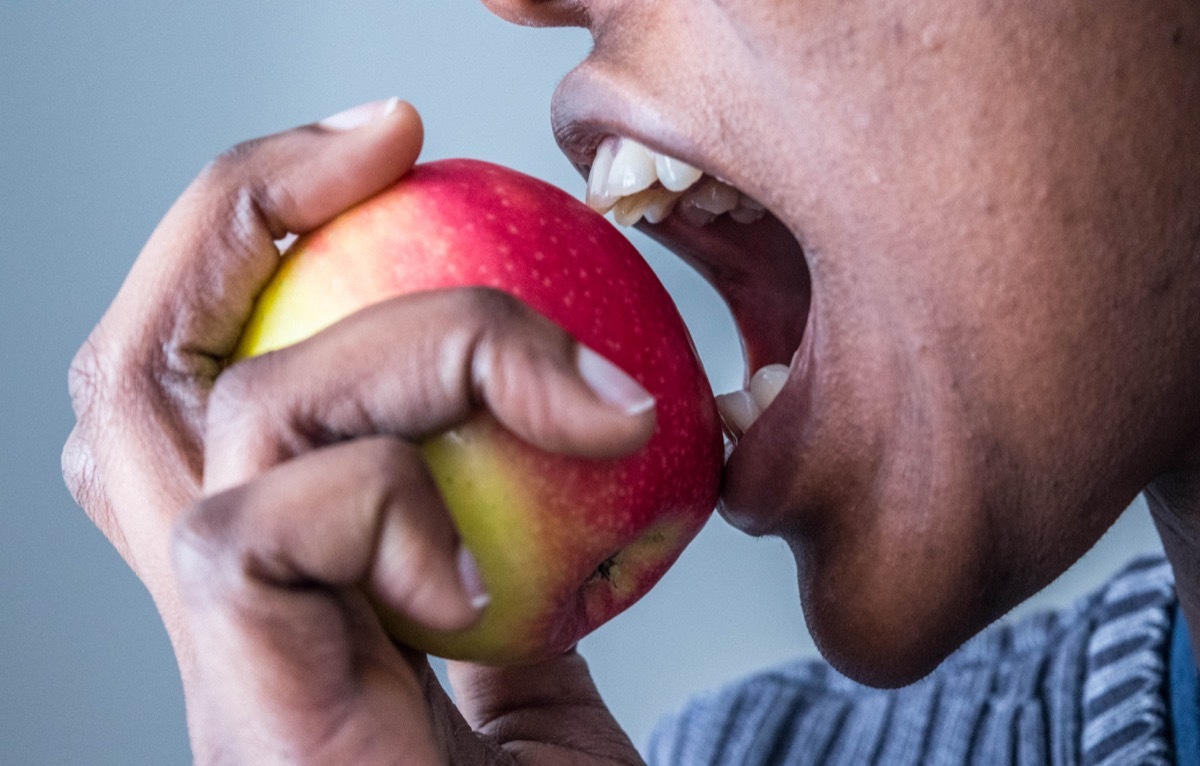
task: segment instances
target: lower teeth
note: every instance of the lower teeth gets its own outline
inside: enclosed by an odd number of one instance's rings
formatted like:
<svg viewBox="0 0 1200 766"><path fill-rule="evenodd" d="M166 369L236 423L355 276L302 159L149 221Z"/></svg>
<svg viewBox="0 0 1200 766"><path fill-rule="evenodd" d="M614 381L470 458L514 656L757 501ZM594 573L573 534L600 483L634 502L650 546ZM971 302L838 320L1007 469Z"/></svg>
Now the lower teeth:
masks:
<svg viewBox="0 0 1200 766"><path fill-rule="evenodd" d="M747 389L739 390L717 396L718 409L727 429L735 439L741 437L758 418L773 402L786 382L789 372L789 366L780 364L769 364L754 373Z"/></svg>
<svg viewBox="0 0 1200 766"><path fill-rule="evenodd" d="M706 226L720 215L725 214L738 223L749 224L761 219L765 214L763 206L731 186L710 176L705 178L684 192L671 191L658 184L637 193L617 199L611 206L615 221L621 226L633 226L643 218L651 224L661 223L676 210L687 223L696 226ZM607 211L610 206L606 203L599 211ZM591 202L605 202L596 197Z"/></svg>

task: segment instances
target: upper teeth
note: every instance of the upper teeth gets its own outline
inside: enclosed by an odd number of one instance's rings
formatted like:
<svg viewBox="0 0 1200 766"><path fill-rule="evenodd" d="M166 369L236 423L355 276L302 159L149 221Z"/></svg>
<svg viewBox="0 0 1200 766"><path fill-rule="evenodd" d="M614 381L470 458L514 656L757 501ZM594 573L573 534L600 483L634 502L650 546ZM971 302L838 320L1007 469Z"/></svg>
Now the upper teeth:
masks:
<svg viewBox="0 0 1200 766"><path fill-rule="evenodd" d="M732 186L711 176L703 179L703 172L684 161L656 152L629 138L608 136L598 146L589 175L586 200L588 205L602 214L613 210L616 221L623 225L633 225L644 217L651 223L662 222L678 205L686 221L703 226L719 214L727 213L738 222L749 223L763 217L764 211L761 205Z"/></svg>
<svg viewBox="0 0 1200 766"><path fill-rule="evenodd" d="M658 153L655 158L655 168L658 179L666 189L676 192L684 191L698 180L702 174L700 170L680 160Z"/></svg>
<svg viewBox="0 0 1200 766"><path fill-rule="evenodd" d="M748 388L720 395L716 398L718 409L727 429L735 439L740 438L775 399L786 382L789 370L788 366L780 364L772 364L759 369L752 377Z"/></svg>

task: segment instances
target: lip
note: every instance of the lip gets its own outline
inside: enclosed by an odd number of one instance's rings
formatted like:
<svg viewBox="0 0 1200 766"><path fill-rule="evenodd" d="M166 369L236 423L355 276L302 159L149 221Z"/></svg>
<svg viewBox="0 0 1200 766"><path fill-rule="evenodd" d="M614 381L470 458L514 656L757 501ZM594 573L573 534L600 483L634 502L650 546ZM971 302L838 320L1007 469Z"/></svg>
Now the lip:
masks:
<svg viewBox="0 0 1200 766"><path fill-rule="evenodd" d="M624 87L600 65L586 62L573 70L559 83L551 102L551 119L554 136L561 150L582 174L589 167L601 140L608 135L618 135L634 139L652 149L700 166L706 166L711 159L700 156L698 148L657 109L650 99L640 96L636 88Z"/></svg>
<svg viewBox="0 0 1200 766"><path fill-rule="evenodd" d="M665 246L699 272L717 290L732 311L741 338L746 369L746 382L754 371L768 364L789 364L803 339L811 295L811 280L799 238L774 214L765 179L753 179L697 145L679 125L634 85L628 85L600 65L589 60L569 73L556 89L551 106L553 132L560 148L585 179L600 140L609 135L631 138L653 150L675 157L727 181L764 204L769 214L756 224L739 224L724 216L703 227L691 225L672 215L660 224L638 223L637 228ZM786 322L789 314L800 314L800 321Z"/></svg>

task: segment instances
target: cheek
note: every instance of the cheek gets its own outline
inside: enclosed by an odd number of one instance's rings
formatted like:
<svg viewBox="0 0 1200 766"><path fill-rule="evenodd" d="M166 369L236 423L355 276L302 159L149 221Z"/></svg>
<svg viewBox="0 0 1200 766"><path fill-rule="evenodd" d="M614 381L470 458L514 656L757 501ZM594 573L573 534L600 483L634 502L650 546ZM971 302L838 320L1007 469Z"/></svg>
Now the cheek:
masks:
<svg viewBox="0 0 1200 766"><path fill-rule="evenodd" d="M1160 454L1151 443L1184 438L1168 415L1190 366L1181 350L1196 327L1187 306L1197 293L1196 270L1183 262L1194 248L1197 188L1197 114L1182 114L1176 94L1197 91L1199 70L1172 59L1168 20L1120 4L1092 17L1070 3L1015 8L986 15L969 2L931 22L918 2L903 17L859 33L860 49L883 50L887 68L855 63L838 99L817 104L828 128L819 214L807 214L815 299L851 315L909 356L900 366L917 371L938 365L943 387L1022 466L1053 466L1079 473L1106 473L1113 454L1148 456L1125 458L1119 481L1140 481Z"/></svg>
<svg viewBox="0 0 1200 766"><path fill-rule="evenodd" d="M1015 197L993 210L980 210L966 200L915 210L879 199L874 207L892 226L866 221L824 254L813 270L818 370L811 400L792 403L795 411L817 412L793 464L770 472L799 477L790 488L794 525L787 534L796 553L807 618L826 656L851 677L883 685L905 684L927 672L963 641L1049 582L1091 546L1166 459L1164 441L1183 434L1169 412L1181 405L1182 387L1166 396L1162 388L1180 372L1148 377L1146 370L1179 370L1183 342L1170 339L1172 309L1154 301L1142 274L1120 269L1128 252L1112 251L1103 216L1085 226L1059 205L1028 205Z"/></svg>
<svg viewBox="0 0 1200 766"><path fill-rule="evenodd" d="M774 476L794 477L785 492L763 500L788 509L780 526L796 557L802 600L809 626L825 657L848 676L874 685L897 686L919 679L962 643L1050 581L1092 545L1137 491L1138 483L1098 469L1076 440L1065 440L1067 448L1053 447L1060 434L1074 429L1069 417L1030 426L1019 406L993 413L986 401L991 385L967 355L935 360L938 350L930 343L930 357L905 371L902 352L881 365L879 358L860 361L855 369L869 374L829 374L830 389L814 398L840 396L844 407L813 408L800 448L765 466L757 484L762 492ZM796 446L795 433L785 433L763 435L763 441ZM830 363L855 361L850 352Z"/></svg>
<svg viewBox="0 0 1200 766"><path fill-rule="evenodd" d="M724 512L743 528L780 533L793 545L808 622L828 659L853 678L887 686L906 683L929 671L950 651L1055 577L1088 548L1142 487L1182 448L1200 414L1192 383L1200 373L1196 237L1200 227L1200 98L1179 107L1179 93L1200 93L1200 65L1170 56L1171 8L1132 3L981 4L911 3L869 7L821 2L802 5L807 18L763 35L788 61L763 80L787 95L755 111L787 136L788 171L763 168L786 188L785 218L802 234L814 287L809 343L815 363L807 380L786 390L731 460ZM775 139L763 134L743 147L748 156Z"/></svg>

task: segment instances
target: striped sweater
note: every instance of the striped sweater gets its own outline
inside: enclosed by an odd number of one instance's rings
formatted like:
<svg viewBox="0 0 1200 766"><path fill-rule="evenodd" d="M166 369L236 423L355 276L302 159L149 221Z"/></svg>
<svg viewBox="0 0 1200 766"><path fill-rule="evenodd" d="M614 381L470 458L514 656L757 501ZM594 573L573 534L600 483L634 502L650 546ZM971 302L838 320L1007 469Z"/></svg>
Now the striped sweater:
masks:
<svg viewBox="0 0 1200 766"><path fill-rule="evenodd" d="M1015 764L1026 766L1135 766L1174 763L1167 698L1167 659L1176 604L1170 567L1161 556L1135 560L1099 591L1064 611L1038 615L1013 624L999 623L969 642L925 680L898 690L874 690L852 682L825 665L807 660L769 671L697 701L663 723L652 736L646 755L651 766L808 766Z"/></svg>

